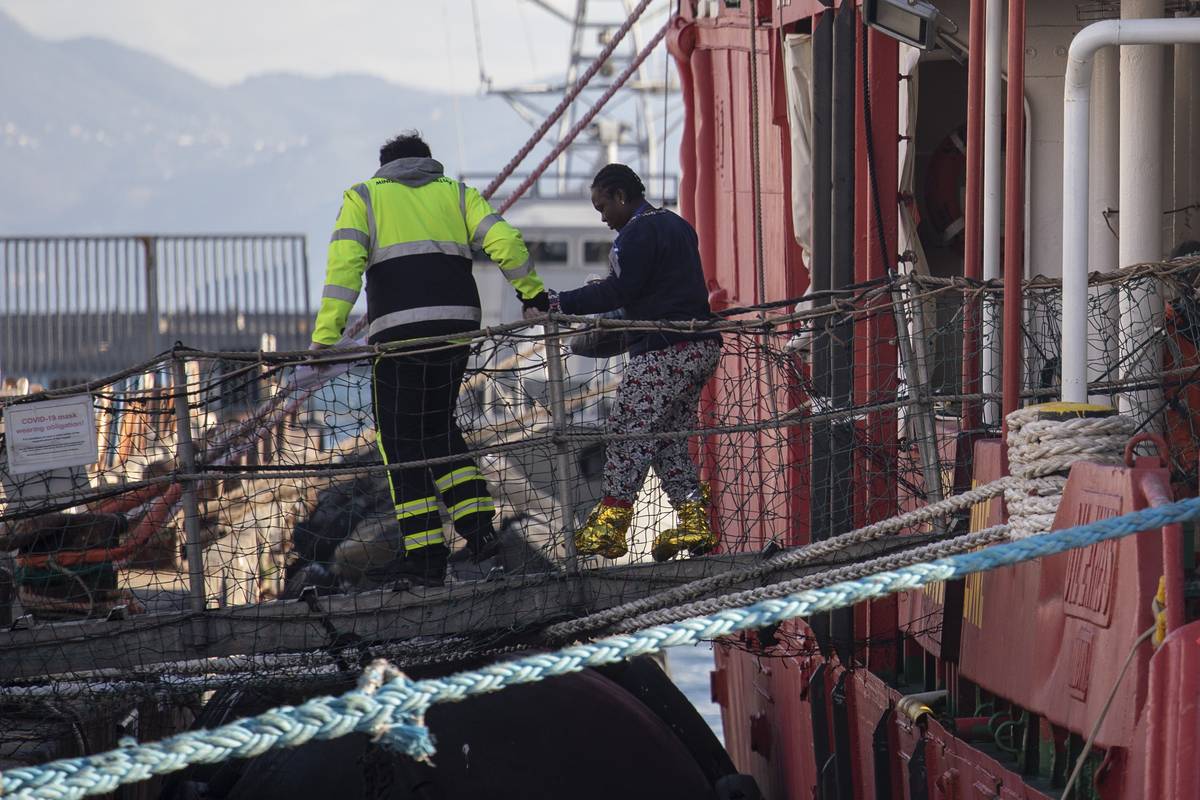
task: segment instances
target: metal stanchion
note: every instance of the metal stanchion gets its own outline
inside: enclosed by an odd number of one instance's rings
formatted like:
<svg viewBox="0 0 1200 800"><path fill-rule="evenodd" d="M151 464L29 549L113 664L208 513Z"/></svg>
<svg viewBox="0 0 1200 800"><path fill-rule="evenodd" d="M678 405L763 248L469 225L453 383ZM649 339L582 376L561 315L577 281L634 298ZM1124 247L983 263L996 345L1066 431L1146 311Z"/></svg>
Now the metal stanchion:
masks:
<svg viewBox="0 0 1200 800"><path fill-rule="evenodd" d="M191 611L204 611L206 604L205 577L200 542L200 520L195 480L182 481L182 503L184 515L189 582L189 595ZM177 469L188 474L195 474L195 458L191 430L185 359L177 355L173 359L173 388L176 422L177 446Z"/></svg>
<svg viewBox="0 0 1200 800"><path fill-rule="evenodd" d="M546 336L545 348L548 376L548 388L556 453L555 462L557 497L562 510L564 545L567 574L575 574L579 571L574 539L574 523L572 489L569 478L572 474L569 446L564 437L567 431L567 414L565 405L563 361L557 323L550 319L545 325Z"/></svg>

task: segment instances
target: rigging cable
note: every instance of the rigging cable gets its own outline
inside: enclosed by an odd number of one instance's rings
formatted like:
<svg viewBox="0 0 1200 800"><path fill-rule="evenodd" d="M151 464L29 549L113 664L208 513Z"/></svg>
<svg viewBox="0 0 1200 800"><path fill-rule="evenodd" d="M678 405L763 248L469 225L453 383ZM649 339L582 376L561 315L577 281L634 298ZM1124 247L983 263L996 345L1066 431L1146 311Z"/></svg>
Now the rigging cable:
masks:
<svg viewBox="0 0 1200 800"><path fill-rule="evenodd" d="M760 101L758 90L757 61L758 16L757 2L749 3L750 33L749 61L751 90L750 103L751 109L752 186L754 225L754 258L756 270L758 295L757 302L762 303L766 297L766 281L763 251L762 200L761 194Z"/></svg>
<svg viewBox="0 0 1200 800"><path fill-rule="evenodd" d="M670 71L671 55L669 49L664 55L664 81L663 85L664 105L664 110L662 122L662 166L660 175L661 187L661 205L665 207L667 203L667 148L670 88Z"/></svg>
<svg viewBox="0 0 1200 800"><path fill-rule="evenodd" d="M561 154L584 129L615 94L627 81L663 39L670 25L668 21L655 35L589 110L572 127L552 150L533 171L497 208L497 213L504 214L538 179L541 175ZM488 187L497 186L507 175L503 173ZM524 156L520 154L515 161Z"/></svg>
<svg viewBox="0 0 1200 800"><path fill-rule="evenodd" d="M653 0L642 0L617 30L605 47L575 84L564 94L563 98L517 153L491 182L482 193L485 199L489 199L557 121L605 63L637 20ZM628 74L623 73L623 77L613 88L627 80ZM612 95L608 92L600 105ZM524 190L523 188L513 196L518 197ZM634 65L638 65L641 61L635 60ZM661 33L655 40L661 39Z"/></svg>
<svg viewBox="0 0 1200 800"><path fill-rule="evenodd" d="M472 13L475 43L477 66L481 88L485 90L490 88L491 81L485 70L479 16L477 4L477 0L471 0L470 4Z"/></svg>

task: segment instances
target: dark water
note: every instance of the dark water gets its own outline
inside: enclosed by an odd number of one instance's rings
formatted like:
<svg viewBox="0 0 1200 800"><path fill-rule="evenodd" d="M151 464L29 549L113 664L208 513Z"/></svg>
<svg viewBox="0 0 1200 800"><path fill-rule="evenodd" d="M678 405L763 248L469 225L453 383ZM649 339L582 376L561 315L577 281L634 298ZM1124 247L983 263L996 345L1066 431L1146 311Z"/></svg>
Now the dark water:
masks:
<svg viewBox="0 0 1200 800"><path fill-rule="evenodd" d="M719 706L711 701L710 686L710 673L714 665L712 646L709 642L693 646L674 647L667 650L668 668L672 679L698 710L720 741L724 742Z"/></svg>

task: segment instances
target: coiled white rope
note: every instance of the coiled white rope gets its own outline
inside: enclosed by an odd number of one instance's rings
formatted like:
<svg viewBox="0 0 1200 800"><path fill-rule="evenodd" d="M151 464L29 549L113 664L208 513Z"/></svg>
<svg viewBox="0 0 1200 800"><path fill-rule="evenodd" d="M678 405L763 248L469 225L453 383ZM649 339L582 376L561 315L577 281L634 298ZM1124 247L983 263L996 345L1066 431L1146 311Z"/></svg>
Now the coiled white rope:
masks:
<svg viewBox="0 0 1200 800"><path fill-rule="evenodd" d="M1008 429L1007 442L1010 474L1022 480L1019 487L1006 489L1004 495L1013 538L1021 538L1051 531L1071 464L1081 460L1116 465L1123 463L1124 447L1137 426L1131 418L1117 415L1100 417L1075 417L1067 419L1043 419L1046 408L1039 406L1031 406L1011 412L1007 417Z"/></svg>

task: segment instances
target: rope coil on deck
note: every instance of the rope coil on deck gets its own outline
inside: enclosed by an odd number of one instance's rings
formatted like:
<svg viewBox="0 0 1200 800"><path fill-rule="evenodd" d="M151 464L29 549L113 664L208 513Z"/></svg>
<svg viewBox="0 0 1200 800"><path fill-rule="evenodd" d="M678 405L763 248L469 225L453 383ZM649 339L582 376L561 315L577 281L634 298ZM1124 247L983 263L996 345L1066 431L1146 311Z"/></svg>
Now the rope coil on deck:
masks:
<svg viewBox="0 0 1200 800"><path fill-rule="evenodd" d="M1007 443L1010 471L1021 483L1005 490L1004 495L1013 539L1051 531L1071 465L1079 461L1118 465L1122 463L1125 446L1136 427L1135 420L1121 415L1098 416L1074 416L1066 419L1048 418L1048 414L1056 413L1067 404L1048 404L1017 409L1007 416L1008 430ZM1104 412L1098 406L1077 406L1064 413Z"/></svg>

